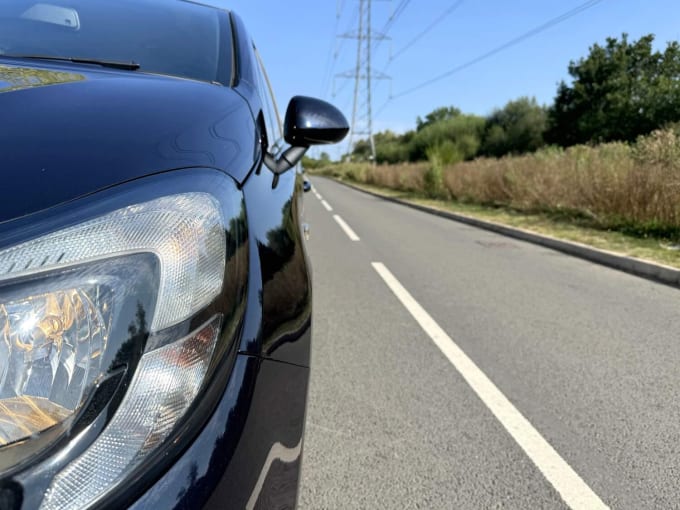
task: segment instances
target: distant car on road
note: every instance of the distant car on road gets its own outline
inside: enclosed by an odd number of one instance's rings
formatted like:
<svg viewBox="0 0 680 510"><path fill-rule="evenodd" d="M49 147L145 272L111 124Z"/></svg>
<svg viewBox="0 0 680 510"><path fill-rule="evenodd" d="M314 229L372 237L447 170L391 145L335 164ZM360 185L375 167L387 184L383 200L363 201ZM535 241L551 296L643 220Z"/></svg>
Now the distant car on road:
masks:
<svg viewBox="0 0 680 510"><path fill-rule="evenodd" d="M151 508L285 508L295 506L299 476L310 356L312 300L300 215L303 177L295 168L310 145L339 142L349 130L345 118L332 105L308 97L292 98L282 123L263 64L240 18L228 11L184 0L6 0L0 3L0 166L5 192L0 205L0 509Z"/></svg>

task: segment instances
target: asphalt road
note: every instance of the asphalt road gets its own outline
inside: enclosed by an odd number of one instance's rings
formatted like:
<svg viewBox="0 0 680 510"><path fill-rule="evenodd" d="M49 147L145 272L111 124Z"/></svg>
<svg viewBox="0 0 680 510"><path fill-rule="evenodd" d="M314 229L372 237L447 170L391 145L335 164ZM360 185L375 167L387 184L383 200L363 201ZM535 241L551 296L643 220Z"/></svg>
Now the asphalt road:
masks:
<svg viewBox="0 0 680 510"><path fill-rule="evenodd" d="M451 508L680 508L680 403L680 291L533 245L517 241L369 196L325 179L314 178L315 192L306 194L306 215L312 231L308 249L313 269L314 307L312 367L299 506L312 509Z"/></svg>

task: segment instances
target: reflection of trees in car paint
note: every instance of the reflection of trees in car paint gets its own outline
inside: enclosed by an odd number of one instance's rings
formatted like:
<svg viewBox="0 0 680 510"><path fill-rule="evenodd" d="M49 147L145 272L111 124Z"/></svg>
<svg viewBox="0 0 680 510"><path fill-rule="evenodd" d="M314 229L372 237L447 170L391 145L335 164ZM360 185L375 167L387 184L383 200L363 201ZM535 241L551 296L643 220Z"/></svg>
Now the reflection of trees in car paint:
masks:
<svg viewBox="0 0 680 510"><path fill-rule="evenodd" d="M227 257L225 267L225 281L229 283L230 292L222 292L215 310L223 314L224 318L222 334L230 338L234 338L241 323L245 309L246 303L245 296L247 291L248 275L248 228L246 216L245 202L242 198L239 204L234 203L229 212L224 210L227 227L226 231ZM230 344L226 342L221 346L224 351L220 353L218 345L217 356L226 356Z"/></svg>
<svg viewBox="0 0 680 510"><path fill-rule="evenodd" d="M264 287L263 298L263 349L269 355L284 342L294 341L307 329L307 322L311 313L311 295L300 233L296 221L299 215L297 201L292 199L285 202L282 209L282 224L277 228L270 230L267 234L268 245L259 244L259 248L263 271L262 278Z"/></svg>
<svg viewBox="0 0 680 510"><path fill-rule="evenodd" d="M36 69L0 65L0 92L9 92L29 88L81 81L86 79L84 75L77 73Z"/></svg>

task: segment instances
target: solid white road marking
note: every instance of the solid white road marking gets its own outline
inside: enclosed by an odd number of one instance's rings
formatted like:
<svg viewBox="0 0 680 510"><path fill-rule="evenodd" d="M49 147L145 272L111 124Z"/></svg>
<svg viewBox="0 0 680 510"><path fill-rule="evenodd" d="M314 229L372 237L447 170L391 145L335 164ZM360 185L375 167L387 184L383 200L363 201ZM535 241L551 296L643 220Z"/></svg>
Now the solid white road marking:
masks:
<svg viewBox="0 0 680 510"><path fill-rule="evenodd" d="M321 200L321 204L323 205L326 210L330 212L333 211L332 207L329 205L327 201L323 200Z"/></svg>
<svg viewBox="0 0 680 510"><path fill-rule="evenodd" d="M403 305L467 382L474 391L557 491L568 506L575 510L596 510L608 508L584 481L553 448L492 382L456 344L400 283L382 263L371 263L374 268Z"/></svg>
<svg viewBox="0 0 680 510"><path fill-rule="evenodd" d="M360 239L357 235L349 226L338 214L333 216L334 219L350 239L352 241L360 241Z"/></svg>

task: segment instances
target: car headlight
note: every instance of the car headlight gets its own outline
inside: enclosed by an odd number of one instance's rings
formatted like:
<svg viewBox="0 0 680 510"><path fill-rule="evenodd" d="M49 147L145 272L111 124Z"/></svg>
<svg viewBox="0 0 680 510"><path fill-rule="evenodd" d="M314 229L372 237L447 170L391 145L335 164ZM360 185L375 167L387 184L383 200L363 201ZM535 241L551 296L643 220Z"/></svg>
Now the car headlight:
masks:
<svg viewBox="0 0 680 510"><path fill-rule="evenodd" d="M99 386L120 366L132 371L126 391L110 419L89 445L51 476L40 509L87 507L117 485L166 439L196 399L210 367L224 316L215 309L197 325L195 318L223 291L228 242L221 204L208 192L192 192L165 196L124 207L98 217L0 251L0 458L4 449L31 442L53 430L65 430L90 403Z"/></svg>
<svg viewBox="0 0 680 510"><path fill-rule="evenodd" d="M91 389L103 375L103 353L107 348L112 325L112 316L123 304L119 296L126 285L121 273L127 270L128 275L136 274L144 267L153 270L149 260L130 258L126 263L120 260L111 260L106 269L100 264L56 275L51 275L32 281L0 287L0 426L0 446L10 445L39 433L65 421L79 410Z"/></svg>

